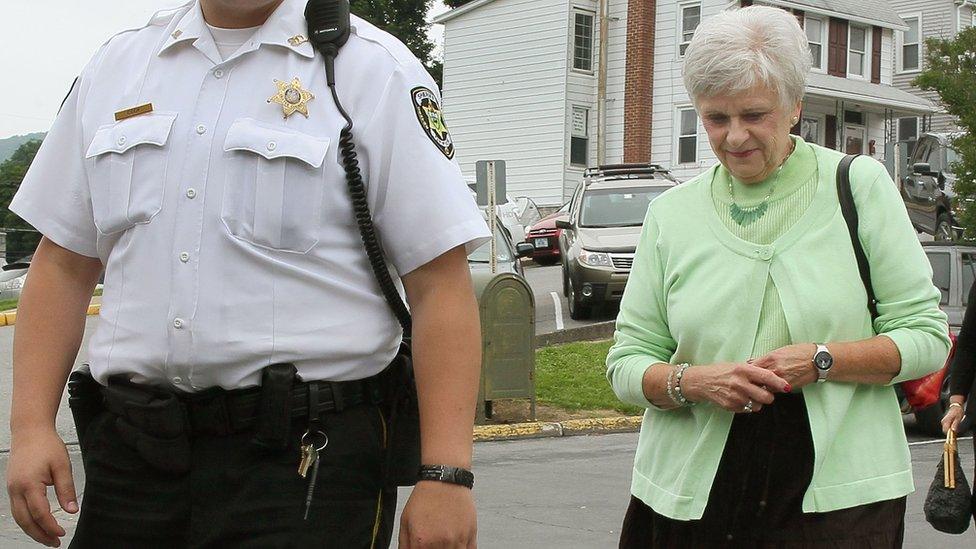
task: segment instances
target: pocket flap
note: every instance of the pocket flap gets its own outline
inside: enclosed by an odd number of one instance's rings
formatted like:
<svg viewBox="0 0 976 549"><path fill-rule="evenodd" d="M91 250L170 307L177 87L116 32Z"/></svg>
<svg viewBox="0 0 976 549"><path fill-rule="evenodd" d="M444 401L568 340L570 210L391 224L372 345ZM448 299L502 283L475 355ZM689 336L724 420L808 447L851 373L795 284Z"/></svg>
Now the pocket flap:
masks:
<svg viewBox="0 0 976 549"><path fill-rule="evenodd" d="M285 128L268 125L252 119L239 119L234 122L227 132L224 145L225 151L245 150L262 156L269 160L281 157L289 157L299 159L314 168L319 168L323 162L330 143L330 139L317 137Z"/></svg>
<svg viewBox="0 0 976 549"><path fill-rule="evenodd" d="M86 153L86 158L90 158L107 153L114 153L121 154L138 145L147 144L162 146L166 144L174 122L177 116L177 112L153 112L148 114L137 116L100 127L95 134Z"/></svg>

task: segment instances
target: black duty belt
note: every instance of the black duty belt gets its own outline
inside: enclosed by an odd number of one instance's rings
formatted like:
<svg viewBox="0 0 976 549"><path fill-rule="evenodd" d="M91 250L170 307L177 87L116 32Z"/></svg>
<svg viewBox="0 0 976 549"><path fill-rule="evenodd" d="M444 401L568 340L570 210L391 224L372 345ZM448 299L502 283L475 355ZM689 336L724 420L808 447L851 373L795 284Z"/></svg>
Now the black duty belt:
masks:
<svg viewBox="0 0 976 549"><path fill-rule="evenodd" d="M215 388L198 393L187 393L141 386L125 381L111 380L109 386L101 388L105 409L125 419L134 427L151 432L170 430L159 424L161 417L172 415L163 410L176 410L190 433L221 436L253 429L257 426L261 414L262 390L261 386L235 390ZM290 399L282 404L290 408L290 418L309 418L309 392L316 393L311 401L315 403L314 417L365 404L379 404L384 402L389 389L389 383L385 372L367 379L341 382L319 381L306 382L296 381L290 390Z"/></svg>

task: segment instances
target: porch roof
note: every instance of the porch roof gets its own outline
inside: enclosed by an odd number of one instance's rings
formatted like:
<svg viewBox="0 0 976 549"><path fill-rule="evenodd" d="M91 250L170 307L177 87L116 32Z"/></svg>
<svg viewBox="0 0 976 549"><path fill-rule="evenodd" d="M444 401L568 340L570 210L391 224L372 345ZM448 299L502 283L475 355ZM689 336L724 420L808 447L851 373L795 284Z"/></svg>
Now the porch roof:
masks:
<svg viewBox="0 0 976 549"><path fill-rule="evenodd" d="M938 107L927 99L889 85L875 84L867 81L838 77L820 73L811 72L807 80L806 93L808 97L817 98L838 99L855 102L866 106L891 109L899 114L914 115L932 114L938 111Z"/></svg>

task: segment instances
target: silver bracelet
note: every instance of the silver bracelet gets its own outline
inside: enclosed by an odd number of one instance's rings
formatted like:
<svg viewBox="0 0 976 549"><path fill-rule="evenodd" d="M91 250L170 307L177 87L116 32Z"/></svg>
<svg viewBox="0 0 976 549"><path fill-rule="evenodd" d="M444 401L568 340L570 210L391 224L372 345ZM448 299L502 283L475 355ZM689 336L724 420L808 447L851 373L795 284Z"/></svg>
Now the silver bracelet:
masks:
<svg viewBox="0 0 976 549"><path fill-rule="evenodd" d="M951 408L955 406L960 408L960 409L964 408L963 405L963 404L956 402L951 402L947 408L947 409Z"/></svg>
<svg viewBox="0 0 976 549"><path fill-rule="evenodd" d="M671 364L666 384L666 389L668 397L679 407L683 405L676 395L674 388L675 375L677 367Z"/></svg>
<svg viewBox="0 0 976 549"><path fill-rule="evenodd" d="M693 406L695 403L687 399L683 394L681 386L681 381L686 370L692 366L687 363L682 363L677 366L675 374L675 380L674 391L678 400L682 406Z"/></svg>

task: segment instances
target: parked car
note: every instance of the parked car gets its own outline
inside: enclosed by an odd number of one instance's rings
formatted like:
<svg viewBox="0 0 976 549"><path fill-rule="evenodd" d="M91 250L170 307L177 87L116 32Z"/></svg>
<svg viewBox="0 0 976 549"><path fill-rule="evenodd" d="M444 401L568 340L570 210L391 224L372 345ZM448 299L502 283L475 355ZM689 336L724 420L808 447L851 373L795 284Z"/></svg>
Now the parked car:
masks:
<svg viewBox="0 0 976 549"><path fill-rule="evenodd" d="M955 244L942 242L926 242L922 244L933 270L933 283L941 292L940 308L947 313L953 342L961 327L970 291L976 278L976 246ZM936 436L941 435L941 420L948 405L949 376L947 371L942 385L940 401L929 407L919 410L913 410L902 397L902 409L907 413L914 413L918 428L929 435ZM952 358L951 354L943 369L947 369Z"/></svg>
<svg viewBox="0 0 976 549"><path fill-rule="evenodd" d="M559 245L559 238L563 230L556 227L556 222L560 220L568 220L569 214L569 201L555 212L541 219L528 229L526 235L526 241L533 245L533 252L529 255L535 262L541 265L553 265L559 262L561 255Z"/></svg>
<svg viewBox="0 0 976 549"><path fill-rule="evenodd" d="M496 267L498 273L513 273L525 276L520 260L523 257L527 257L532 251L532 245L525 243L514 244L504 225L496 218L495 234L496 252ZM490 267L491 251L489 242L488 241L467 255L469 267L472 271L488 271Z"/></svg>
<svg viewBox="0 0 976 549"><path fill-rule="evenodd" d="M909 173L901 178L899 185L902 197L912 222L917 231L931 235L938 241L953 241L961 236L962 227L959 221L959 203L953 188L956 178L951 166L957 160L957 153L950 145L955 134L924 133L918 140L909 161Z"/></svg>
<svg viewBox="0 0 976 549"><path fill-rule="evenodd" d="M621 299L631 268L643 221L650 201L678 183L668 170L653 164L617 164L587 169L570 202L568 220L556 222L556 227L564 230L560 236L564 293L568 299L571 319L584 319L589 317L593 308Z"/></svg>
<svg viewBox="0 0 976 549"><path fill-rule="evenodd" d="M27 274L31 259L31 255L16 262L3 265L0 269L0 300L19 299L23 286L26 280Z"/></svg>

